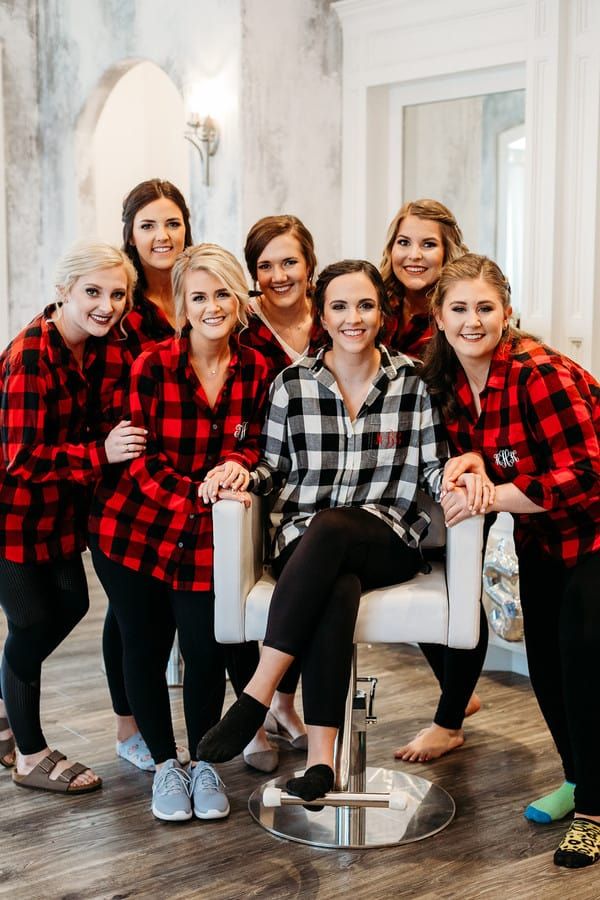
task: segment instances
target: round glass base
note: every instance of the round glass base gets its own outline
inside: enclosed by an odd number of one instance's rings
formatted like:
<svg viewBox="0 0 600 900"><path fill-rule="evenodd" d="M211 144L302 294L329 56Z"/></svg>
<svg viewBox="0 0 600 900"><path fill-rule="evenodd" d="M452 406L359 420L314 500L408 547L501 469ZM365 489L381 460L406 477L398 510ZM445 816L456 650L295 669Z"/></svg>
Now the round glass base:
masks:
<svg viewBox="0 0 600 900"><path fill-rule="evenodd" d="M276 787L285 790L285 783L288 777L272 779L254 791L248 802L250 814L261 826L276 836L289 840L325 848L363 848L406 844L432 836L447 826L454 817L455 805L451 796L443 789L425 779L402 772L381 768L367 767L364 791L381 793L400 792L405 795L406 807L403 811L384 808L325 807L317 812L305 809L302 805L287 805L279 807L265 807L262 803L263 790L267 787ZM301 776L302 770L294 774Z"/></svg>

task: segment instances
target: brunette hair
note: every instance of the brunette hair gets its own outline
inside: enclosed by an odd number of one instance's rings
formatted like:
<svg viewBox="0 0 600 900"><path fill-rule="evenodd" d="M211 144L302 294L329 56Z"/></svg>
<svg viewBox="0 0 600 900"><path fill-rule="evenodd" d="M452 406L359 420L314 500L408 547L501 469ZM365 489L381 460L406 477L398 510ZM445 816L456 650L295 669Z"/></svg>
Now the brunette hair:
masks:
<svg viewBox="0 0 600 900"><path fill-rule="evenodd" d="M237 298L239 302L238 317L242 325L247 325L246 309L248 302L248 291L246 281L242 267L233 254L218 245L211 243L204 243L195 246L189 247L177 256L171 273L176 321L177 328L180 334L185 320L185 277L188 272L200 270L204 270L221 279L226 286Z"/></svg>
<svg viewBox="0 0 600 900"><path fill-rule="evenodd" d="M257 221L248 232L244 249L244 253L247 267L256 290L258 260L268 243L276 237L290 232L298 241L307 267L308 275L308 285L307 292L310 297L313 291L313 281L317 265L313 238L310 232L298 217L291 215L266 216Z"/></svg>
<svg viewBox="0 0 600 900"><path fill-rule="evenodd" d="M373 264L365 260L346 259L329 265L320 274L315 285L314 300L315 312L320 317L324 315L325 297L326 291L329 285L335 278L352 273L364 273L376 289L380 308L384 321L392 313L389 300L381 274ZM385 329L382 325L380 336Z"/></svg>
<svg viewBox="0 0 600 900"><path fill-rule="evenodd" d="M441 311L448 290L458 281L482 279L497 292L505 311L511 306L511 292L510 285L497 263L487 257L471 253L468 253L444 266L431 300L432 326L433 333L425 352L421 374L428 386L429 393L438 399L443 417L448 420L453 420L457 416L456 393L456 379L459 363L455 352L444 335L440 330L435 319L435 314ZM501 342L512 341L516 342L523 333L508 323L502 335Z"/></svg>
<svg viewBox="0 0 600 900"><path fill-rule="evenodd" d="M125 271L127 284L126 313L130 310L137 277L136 271L128 255L118 248L102 242L85 240L76 242L63 256L56 266L54 283L56 289L58 302L62 301L78 279L100 269L107 269L122 266Z"/></svg>
<svg viewBox="0 0 600 900"><path fill-rule="evenodd" d="M444 254L443 259L443 265L468 252L468 248L464 242L462 232L452 212L439 201L425 198L404 203L391 222L388 229L380 269L390 300L401 305L404 297L404 287L394 274L391 259L392 249L397 237L401 222L410 215L426 220L437 222L440 226Z"/></svg>
<svg viewBox="0 0 600 900"><path fill-rule="evenodd" d="M185 200L178 188L169 181L157 179L151 179L138 184L127 194L123 201L122 213L123 233L123 249L134 264L138 277L136 296L142 295L146 285L146 279L137 249L132 243L134 221L136 214L148 204L163 197L172 201L178 208L182 216L185 230L184 244L186 248L192 244L190 213Z"/></svg>

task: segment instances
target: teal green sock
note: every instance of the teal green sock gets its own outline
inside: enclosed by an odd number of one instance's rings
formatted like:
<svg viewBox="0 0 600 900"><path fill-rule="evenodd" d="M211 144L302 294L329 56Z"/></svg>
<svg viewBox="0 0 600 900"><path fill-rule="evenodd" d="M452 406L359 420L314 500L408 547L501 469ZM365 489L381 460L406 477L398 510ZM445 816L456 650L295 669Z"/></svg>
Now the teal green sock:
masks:
<svg viewBox="0 0 600 900"><path fill-rule="evenodd" d="M547 824L561 819L574 810L574 784L566 780L558 789L532 802L525 810L524 815L526 819L543 824Z"/></svg>

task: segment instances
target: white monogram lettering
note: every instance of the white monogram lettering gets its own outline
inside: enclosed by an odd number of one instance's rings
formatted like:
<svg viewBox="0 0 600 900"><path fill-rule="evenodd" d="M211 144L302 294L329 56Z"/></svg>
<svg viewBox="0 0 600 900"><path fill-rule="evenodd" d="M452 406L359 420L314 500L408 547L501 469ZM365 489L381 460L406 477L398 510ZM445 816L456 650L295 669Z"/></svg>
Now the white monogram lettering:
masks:
<svg viewBox="0 0 600 900"><path fill-rule="evenodd" d="M248 422L244 422L237 424L234 430L234 437L239 441L243 441L246 435L248 427Z"/></svg>
<svg viewBox="0 0 600 900"><path fill-rule="evenodd" d="M503 468L508 468L514 466L519 460L517 452L508 448L504 448L494 453L494 460L497 465Z"/></svg>

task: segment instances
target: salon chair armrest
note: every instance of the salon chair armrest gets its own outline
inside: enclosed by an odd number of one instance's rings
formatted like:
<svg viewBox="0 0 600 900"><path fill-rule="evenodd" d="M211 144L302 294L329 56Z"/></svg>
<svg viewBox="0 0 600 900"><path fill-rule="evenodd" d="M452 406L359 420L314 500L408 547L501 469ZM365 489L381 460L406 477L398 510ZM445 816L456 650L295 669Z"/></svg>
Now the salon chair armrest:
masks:
<svg viewBox="0 0 600 900"><path fill-rule="evenodd" d="M231 500L219 500L213 507L214 574L215 606L215 638L223 643L237 643L245 641L245 615L246 599L251 589L263 573L263 527L260 498L253 497L251 507L247 508L241 503Z"/></svg>
<svg viewBox="0 0 600 900"><path fill-rule="evenodd" d="M448 595L448 646L453 647L467 648L476 646L479 634L480 610L480 600L482 588L482 565L484 516L476 515L447 530L446 555L446 576Z"/></svg>

